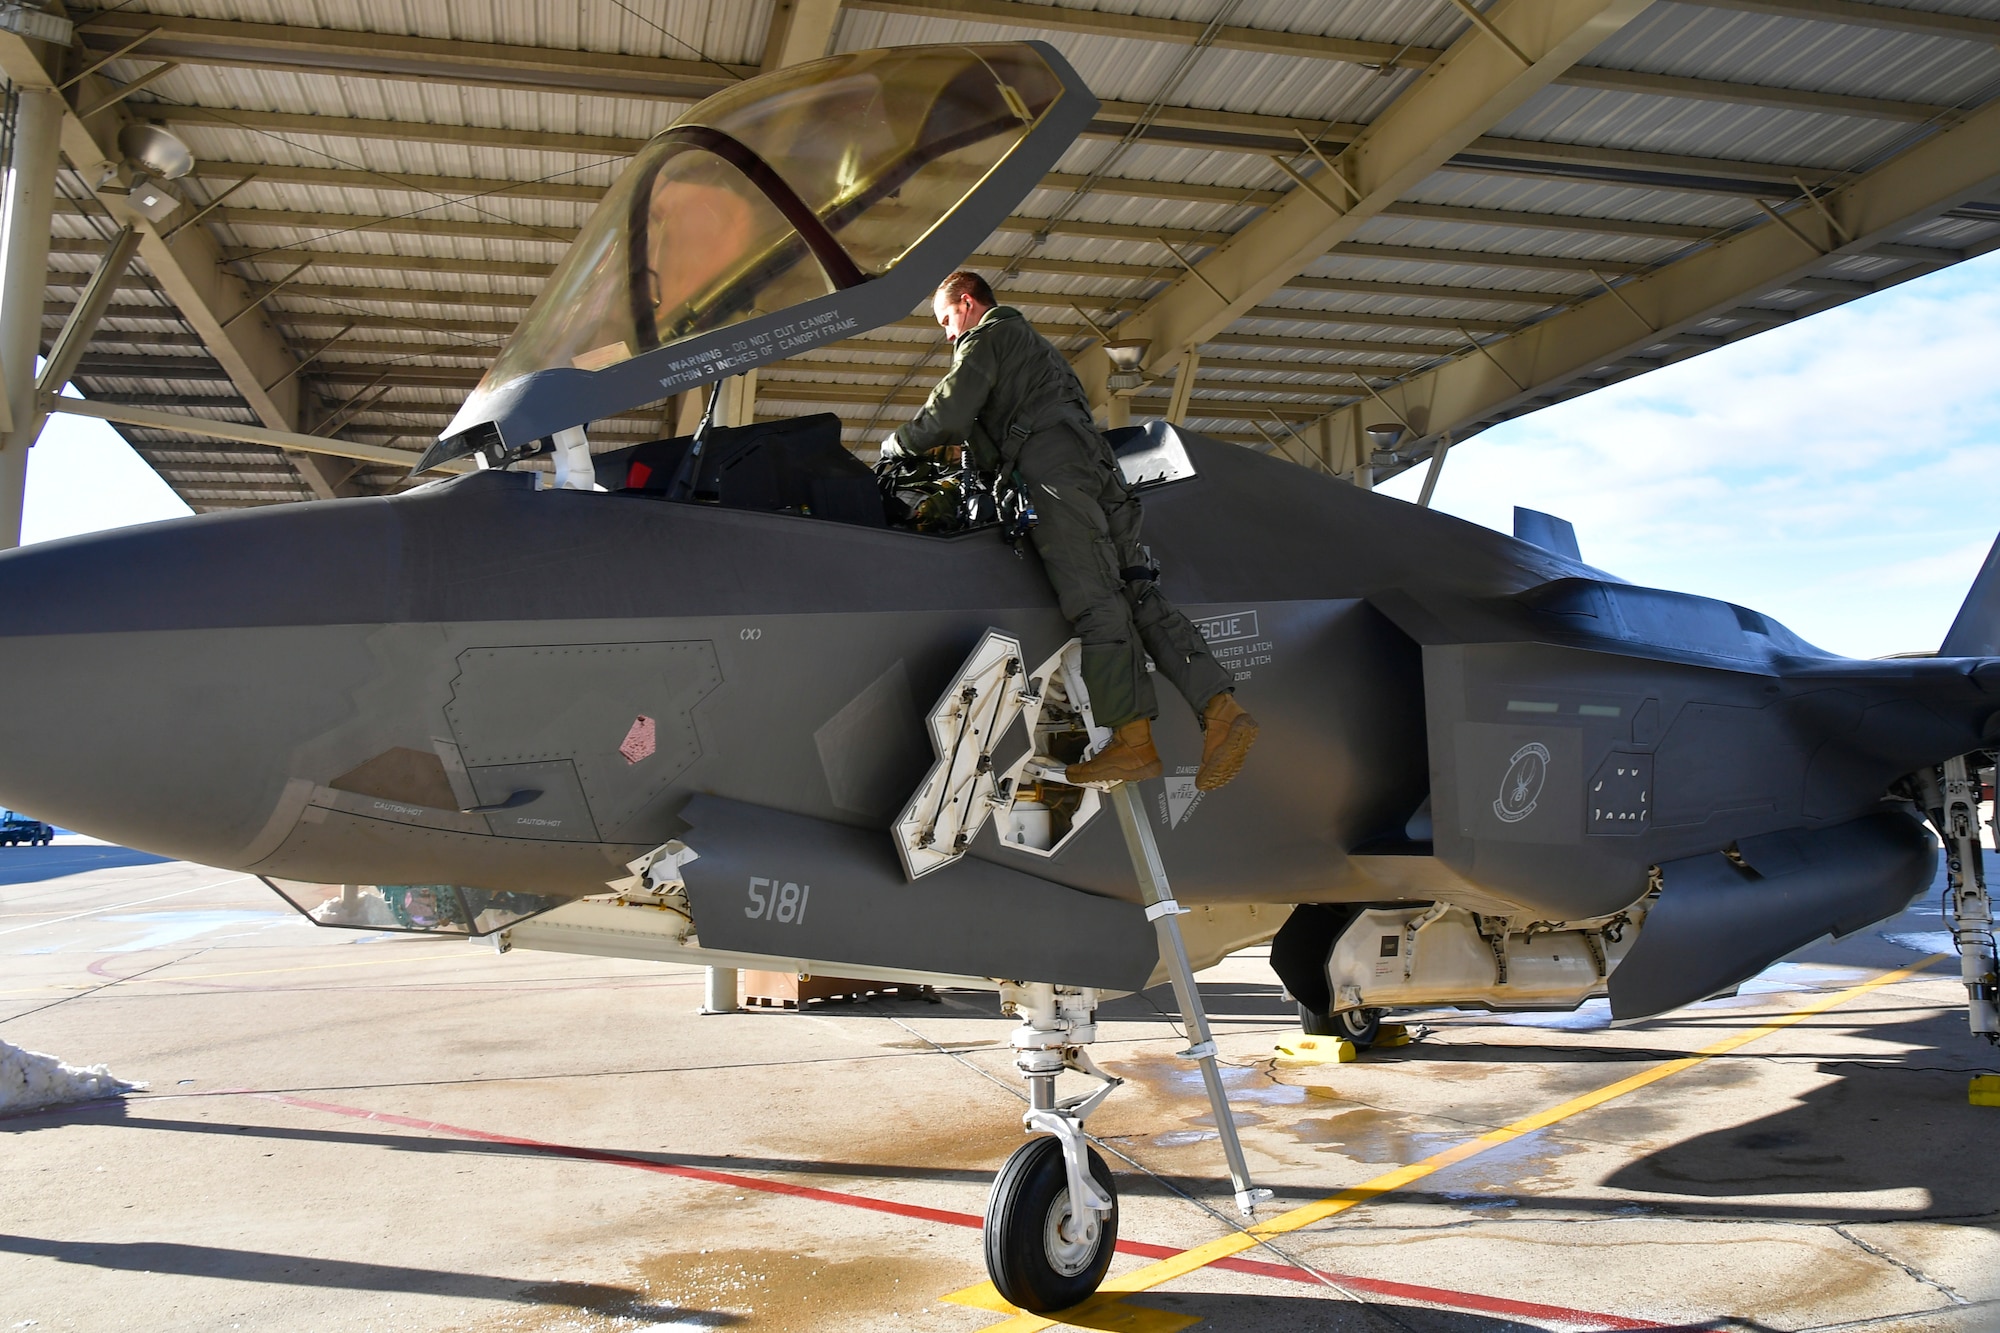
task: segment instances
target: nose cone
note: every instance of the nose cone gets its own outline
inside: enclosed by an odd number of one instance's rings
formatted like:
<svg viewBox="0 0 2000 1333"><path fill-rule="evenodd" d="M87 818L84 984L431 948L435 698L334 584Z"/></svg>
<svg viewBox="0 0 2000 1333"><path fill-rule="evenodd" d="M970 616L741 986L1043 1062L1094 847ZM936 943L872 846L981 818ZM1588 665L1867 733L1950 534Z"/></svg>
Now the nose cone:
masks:
<svg viewBox="0 0 2000 1333"><path fill-rule="evenodd" d="M387 621L397 529L384 501L351 500L174 520L0 553L0 791L0 803L108 840L210 864L234 864L272 817L295 749L338 725L354 708L353 689L368 674L367 627Z"/></svg>

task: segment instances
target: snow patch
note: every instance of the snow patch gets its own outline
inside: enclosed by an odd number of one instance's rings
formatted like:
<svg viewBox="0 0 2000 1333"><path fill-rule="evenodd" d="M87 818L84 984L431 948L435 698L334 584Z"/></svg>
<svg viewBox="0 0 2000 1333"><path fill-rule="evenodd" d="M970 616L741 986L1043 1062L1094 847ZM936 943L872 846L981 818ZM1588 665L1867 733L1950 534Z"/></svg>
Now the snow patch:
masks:
<svg viewBox="0 0 2000 1333"><path fill-rule="evenodd" d="M1900 947L1919 953L1930 954L1952 954L1958 951L1954 935L1948 931L1932 931L1928 932L1914 932L1882 933L1881 938Z"/></svg>
<svg viewBox="0 0 2000 1333"><path fill-rule="evenodd" d="M54 1056L26 1051L0 1041L0 1115L32 1111L65 1104L115 1096L144 1088L146 1084L128 1082L112 1075L104 1064L81 1069L64 1063Z"/></svg>

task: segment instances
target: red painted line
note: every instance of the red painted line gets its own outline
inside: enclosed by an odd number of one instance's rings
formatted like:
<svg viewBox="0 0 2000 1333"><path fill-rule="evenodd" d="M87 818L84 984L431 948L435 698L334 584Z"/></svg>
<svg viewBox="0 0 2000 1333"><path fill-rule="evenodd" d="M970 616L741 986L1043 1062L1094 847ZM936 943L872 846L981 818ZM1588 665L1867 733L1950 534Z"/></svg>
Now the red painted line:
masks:
<svg viewBox="0 0 2000 1333"><path fill-rule="evenodd" d="M938 1209L722 1171L654 1161L601 1150L479 1130L445 1123L274 1093L254 1096L303 1109L383 1123L443 1136L518 1147L551 1156L625 1167L750 1191L807 1199L977 1230L983 1227L983 1218L976 1214ZM1670 1326L1651 1321L1398 1282L1340 1275L1270 1262L1230 1257L1207 1266L1318 1286L1329 1282L1342 1288L1454 1308L1538 1319L1608 1330L1662 1329ZM1126 1239L1117 1242L1117 1251L1149 1259L1169 1258L1183 1252L1177 1248Z"/></svg>

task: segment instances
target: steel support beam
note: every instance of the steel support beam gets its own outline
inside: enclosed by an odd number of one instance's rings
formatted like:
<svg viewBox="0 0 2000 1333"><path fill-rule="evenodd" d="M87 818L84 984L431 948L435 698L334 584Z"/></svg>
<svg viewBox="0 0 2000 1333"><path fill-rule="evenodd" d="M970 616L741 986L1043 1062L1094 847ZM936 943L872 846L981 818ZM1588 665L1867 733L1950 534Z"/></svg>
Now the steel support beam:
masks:
<svg viewBox="0 0 2000 1333"><path fill-rule="evenodd" d="M1924 9L1905 8L1850 0L1689 0L1704 7L1740 11L1854 26L1864 26L1925 36L1956 38L1992 46L2000 45L2000 22Z"/></svg>
<svg viewBox="0 0 2000 1333"><path fill-rule="evenodd" d="M172 228L125 209L114 195L105 204L123 222L130 222L139 232L139 253L154 281L227 372L238 393L269 429L294 432L299 420L299 385L288 373L297 363L265 313L236 318L251 305L251 293L221 263L218 246L204 227ZM121 157L115 145L121 111L115 108L85 119L69 108L61 121L61 151L87 176ZM54 81L33 49L19 37L0 32L0 68L18 87L53 88ZM338 493L325 468L309 459L300 459L300 474L320 494ZM71 94L86 104L100 95L104 81L93 75L71 86ZM149 46L149 55L164 54Z"/></svg>
<svg viewBox="0 0 2000 1333"><path fill-rule="evenodd" d="M1197 21L1143 17L1114 11L1074 10L1010 0L850 0L849 8L1015 26L1053 34L1087 34L1188 45L1201 38L1206 25ZM1626 92L1912 121L1929 120L1940 108L1890 100L1819 93L1812 90L1744 84L1580 66L1561 75L1555 82ZM1430 48L1407 47L1264 28L1225 27L1211 37L1210 46L1267 55L1415 69L1433 68L1447 53ZM1804 17L1850 19L1877 6L1832 0L1710 0L1726 6ZM1959 18L1954 26L1905 22L1905 29L2000 43L2000 23Z"/></svg>
<svg viewBox="0 0 2000 1333"><path fill-rule="evenodd" d="M1783 199L1796 193L1791 176L1819 185L1836 174L1818 167L1718 159L1575 144L1483 138L1471 145L1464 162L1446 169L1495 170L1588 179L1595 170L1616 184L1632 172L1673 183L1672 187ZM169 105L146 104L146 115L174 124L227 126L251 131L499 148L534 148L613 158L631 155L644 143L639 139L502 128ZM1354 126L1339 134L1323 134L1325 125L1297 119L1191 108L1168 108L1155 125L1158 139L1180 129L1203 137L1204 146L1227 152L1297 154L1296 131L1319 136L1323 147L1342 148L1362 127ZM1277 190L1235 190L1213 186L1169 185L1113 177L1099 181L1099 192L1129 194L1160 190L1160 197L1267 207L1283 195ZM1143 108L1112 104L1125 121L1105 120L1103 134L1123 134ZM1070 190L1084 178L1057 173L1045 178L1046 188Z"/></svg>
<svg viewBox="0 0 2000 1333"><path fill-rule="evenodd" d="M60 393L73 375L108 308L112 298L138 248L139 237L136 228L129 223L115 235L53 344L36 382L36 409L16 433L17 443L28 447L37 442L47 416L46 402Z"/></svg>
<svg viewBox="0 0 2000 1333"><path fill-rule="evenodd" d="M1335 212L1311 192L1296 189L1118 327L1121 338L1149 338L1153 370L1221 331L1322 255L1353 236L1368 221L1646 9L1648 0L1502 0L1488 16L1534 62L1524 67L1507 48L1477 29L1466 34L1341 155L1335 165L1354 187L1355 199L1346 213Z"/></svg>
<svg viewBox="0 0 2000 1333"><path fill-rule="evenodd" d="M294 453L349 459L370 463L410 467L418 461L419 452L208 418L187 413L92 400L60 398L52 406L57 412L138 427L266 446ZM438 469L455 473L470 469L462 459Z"/></svg>
<svg viewBox="0 0 2000 1333"><path fill-rule="evenodd" d="M1921 143L1845 187L1822 197L1827 214L1802 207L1784 215L1790 227L1771 222L1733 236L1678 262L1627 282L1516 334L1379 391L1388 407L1406 420L1421 421L1426 439L1451 431L1456 438L1535 405L1568 384L1662 343L1684 338L1696 325L1734 310L1752 293L1809 283L1814 270L1844 256L1880 253L1885 243L1911 226L2000 188L2000 103ZM1336 441L1355 429L1361 415L1383 409L1371 402L1339 410L1314 427Z"/></svg>
<svg viewBox="0 0 2000 1333"><path fill-rule="evenodd" d="M0 437L0 550L19 546L29 450L39 429L35 364L42 336L40 310L46 277L57 162L65 105L53 89L31 86L18 88L14 139L0 221L5 233L0 239L0 386L6 393L6 434ZM25 52L26 42L10 33L0 37Z"/></svg>
<svg viewBox="0 0 2000 1333"><path fill-rule="evenodd" d="M195 174L204 180L239 181L254 177L260 184L302 184L387 192L404 191L454 202L469 197L501 197L595 204L603 195L601 187L542 181L514 181L485 177L454 177L228 162L199 164ZM498 240L539 240L567 245L575 228L486 221L452 221L449 232L435 224L445 221L400 214L382 216L224 207L211 217L234 226L292 227L322 233L330 229L458 235ZM1383 215L1478 226L1537 229L1688 242L1706 241L1727 228L1596 216L1441 205L1396 201L1382 209ZM1055 236L1124 241L1147 245L1214 246L1228 242L1230 231L1068 220L1051 223L1047 218L1022 213L1006 218L995 229L1001 233L1046 231ZM1184 191L1167 185L1116 192L1127 196L1180 199ZM274 264L293 252L290 247L265 247L248 253L270 255ZM325 252L344 256L351 266L367 266L367 252ZM1274 204L1286 197L1281 192L1259 192ZM1755 216L1746 206L1739 221ZM1153 267L1169 266L1174 261L1164 259Z"/></svg>
<svg viewBox="0 0 2000 1333"><path fill-rule="evenodd" d="M1008 0L848 0L848 8L1029 28L1062 35L1096 35L1153 41L1186 47L1202 37L1207 25L1198 21L1156 18L1115 11L1054 8ZM1224 26L1211 35L1208 43L1217 48L1410 69L1426 68L1444 53L1428 48L1238 26Z"/></svg>
<svg viewBox="0 0 2000 1333"><path fill-rule="evenodd" d="M761 67L767 72L823 58L829 52L841 7L841 0L775 0Z"/></svg>
<svg viewBox="0 0 2000 1333"><path fill-rule="evenodd" d="M182 62L394 80L537 89L567 95L586 93L664 101L693 101L759 72L755 66L729 66L702 60L467 41L343 29L202 19L117 9L102 11L78 24L78 35L90 50L111 50L147 30L158 29L144 47L148 59L171 58Z"/></svg>
<svg viewBox="0 0 2000 1333"><path fill-rule="evenodd" d="M111 11L87 20L80 32L93 50L109 51L143 30L163 28L147 45L148 57L172 56L186 63L209 63L421 82L436 81L692 102L755 70L693 61L403 37L345 30L227 22ZM1263 154L1294 151L1299 131L1339 146L1361 135L1367 127L1171 105L1156 112L1146 136L1148 141ZM1889 102L1864 108L1865 99L1788 89L1633 75L1626 91L1736 101L1842 114L1887 114L1899 119L1929 116L1936 109ZM1712 178L1706 189L1735 176L1782 197L1795 170L1770 164L1720 162L1692 173ZM1517 170L1560 160L1563 146L1526 141L1483 140L1469 147L1480 156L1501 156ZM1136 103L1107 102L1086 134L1121 138L1148 109ZM424 126L428 142L485 141L500 130ZM1623 157L1629 170L1647 159L1663 162L1668 156L1617 150L1584 150ZM1035 21L1078 12L1022 4L1023 19ZM1299 34L1273 33L1267 39L1294 56ZM1623 71L1591 70L1595 87L1618 83ZM249 125L280 113L244 112L240 122ZM210 114L226 122L234 113L185 110L168 114ZM1804 177L1813 183L1827 174L1811 170Z"/></svg>

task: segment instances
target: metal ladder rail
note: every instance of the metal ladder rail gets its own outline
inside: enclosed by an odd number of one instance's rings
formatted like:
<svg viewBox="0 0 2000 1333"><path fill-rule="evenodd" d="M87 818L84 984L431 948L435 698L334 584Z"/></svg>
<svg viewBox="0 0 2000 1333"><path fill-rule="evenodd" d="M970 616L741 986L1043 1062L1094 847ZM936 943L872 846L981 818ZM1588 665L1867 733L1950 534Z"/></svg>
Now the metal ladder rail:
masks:
<svg viewBox="0 0 2000 1333"><path fill-rule="evenodd" d="M1254 1216L1255 1203L1270 1196L1270 1192L1253 1186L1216 1062L1217 1050L1194 979L1177 916L1184 910L1176 902L1135 782L1119 782L1109 792L1135 870L1147 916L1156 929L1160 955L1172 983L1191 1046L1178 1055L1197 1060L1214 1114L1239 1210L1246 1217Z"/></svg>

